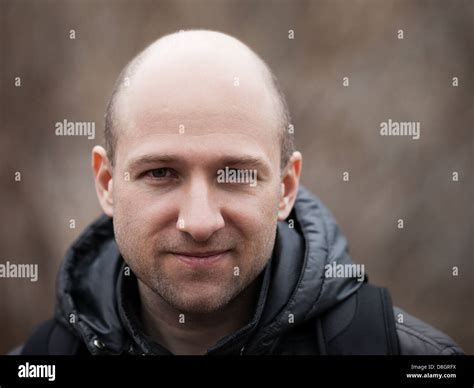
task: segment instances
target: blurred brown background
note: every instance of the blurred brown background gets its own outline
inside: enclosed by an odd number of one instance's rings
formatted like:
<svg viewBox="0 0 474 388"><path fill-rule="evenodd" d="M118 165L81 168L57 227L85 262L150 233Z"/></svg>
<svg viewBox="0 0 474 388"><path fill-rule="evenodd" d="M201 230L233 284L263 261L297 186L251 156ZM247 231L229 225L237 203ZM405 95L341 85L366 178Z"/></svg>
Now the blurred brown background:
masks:
<svg viewBox="0 0 474 388"><path fill-rule="evenodd" d="M94 144L102 142L103 117L106 101L119 71L139 50L159 36L182 29L201 28L223 31L247 43L270 64L286 92L293 118L298 148L304 153L303 183L319 196L333 212L349 240L353 260L364 264L372 282L390 288L395 304L451 335L469 354L474 354L474 296L472 182L473 133L474 1L60 1L0 1L1 127L0 262L39 263L39 282L33 283L26 279L0 279L0 354L22 341L35 324L51 316L53 310L55 276L65 250L86 226L100 213L90 169L90 150ZM390 119L397 121L421 121L421 140L379 136L380 122ZM64 120L96 122L96 139L55 136L54 123ZM343 171L350 172L350 182L342 182ZM13 180L16 170L22 173L22 182ZM404 219L405 229L397 229L397 219ZM452 266L459 266L459 277L452 276ZM459 77L459 87L452 87L452 77ZM459 182L452 182L452 172L459 172ZM397 39L397 30L404 30L404 40ZM14 87L15 77L21 77L21 87ZM69 219L76 219L76 229L70 229ZM287 39L290 28L295 31L294 40ZM342 78L349 77L349 87L343 87ZM76 39L70 39L70 30L75 30Z"/></svg>

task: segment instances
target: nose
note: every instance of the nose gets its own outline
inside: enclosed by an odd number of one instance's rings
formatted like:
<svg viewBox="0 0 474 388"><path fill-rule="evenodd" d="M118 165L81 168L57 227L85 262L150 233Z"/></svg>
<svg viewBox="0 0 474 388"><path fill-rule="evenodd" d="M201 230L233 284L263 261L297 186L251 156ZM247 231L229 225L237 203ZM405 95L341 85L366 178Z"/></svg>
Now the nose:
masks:
<svg viewBox="0 0 474 388"><path fill-rule="evenodd" d="M225 226L224 220L216 202L211 197L210 189L204 179L199 180L195 179L188 187L182 203L178 220L176 226L181 231L187 233L196 241L201 242L205 242L216 232Z"/></svg>

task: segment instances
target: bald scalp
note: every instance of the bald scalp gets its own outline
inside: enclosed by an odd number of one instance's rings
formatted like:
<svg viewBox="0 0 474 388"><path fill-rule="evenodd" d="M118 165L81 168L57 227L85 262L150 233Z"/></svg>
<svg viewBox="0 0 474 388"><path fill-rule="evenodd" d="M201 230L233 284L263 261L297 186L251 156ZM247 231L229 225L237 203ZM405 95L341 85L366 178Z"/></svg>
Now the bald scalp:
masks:
<svg viewBox="0 0 474 388"><path fill-rule="evenodd" d="M181 55L185 58L200 49L217 50L224 47L227 51L231 50L236 59L247 55L255 66L263 86L274 106L275 118L275 129L278 133L281 148L280 159L281 170L286 166L294 150L294 141L293 134L289 130L290 116L285 97L280 88L277 80L271 70L261 58L247 46L235 38L219 32L203 30L189 30L170 34L160 38L148 46L129 62L120 73L108 102L105 117L105 146L108 158L113 166L115 157L117 143L120 131L126 126L123 109L127 105L120 102L127 97L129 87L140 74L140 72L149 71L147 65L158 58L175 55ZM159 73L159 69L151 71Z"/></svg>

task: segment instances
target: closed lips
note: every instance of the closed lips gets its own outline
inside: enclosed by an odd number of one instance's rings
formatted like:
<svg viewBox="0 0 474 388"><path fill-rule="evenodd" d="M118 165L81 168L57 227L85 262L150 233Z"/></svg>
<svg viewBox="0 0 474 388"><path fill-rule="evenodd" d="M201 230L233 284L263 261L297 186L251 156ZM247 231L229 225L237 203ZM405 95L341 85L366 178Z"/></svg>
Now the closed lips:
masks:
<svg viewBox="0 0 474 388"><path fill-rule="evenodd" d="M202 259L217 256L219 255L227 252L227 250L222 250L224 251L219 251L199 252L174 252L173 254L181 256L183 256L191 258L198 258Z"/></svg>
<svg viewBox="0 0 474 388"><path fill-rule="evenodd" d="M198 252L174 253L174 256L180 261L184 263L184 264L193 268L197 268L208 267L216 265L227 257L228 250L226 251L220 251Z"/></svg>

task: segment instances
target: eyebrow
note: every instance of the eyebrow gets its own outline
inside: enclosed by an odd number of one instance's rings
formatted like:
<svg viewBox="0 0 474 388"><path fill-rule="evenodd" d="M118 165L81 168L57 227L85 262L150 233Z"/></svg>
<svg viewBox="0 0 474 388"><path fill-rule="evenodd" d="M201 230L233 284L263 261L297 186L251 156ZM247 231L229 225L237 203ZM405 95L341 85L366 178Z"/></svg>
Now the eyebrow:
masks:
<svg viewBox="0 0 474 388"><path fill-rule="evenodd" d="M143 155L132 159L128 164L128 170L133 170L141 166L150 164L154 164L163 163L163 164L176 162L178 160L171 155Z"/></svg>
<svg viewBox="0 0 474 388"><path fill-rule="evenodd" d="M249 156L229 156L223 158L220 162L221 165L228 166L240 166L251 167L259 169L263 169L267 167L265 162L261 159L257 157Z"/></svg>
<svg viewBox="0 0 474 388"><path fill-rule="evenodd" d="M260 158L249 155L244 155L240 156L225 156L215 163L224 166L235 167L242 166L259 169L265 171L269 168L264 160ZM131 160L128 164L128 170L132 171L146 165L155 164L183 163L183 160L179 157L169 154L163 154L159 155L142 155Z"/></svg>

